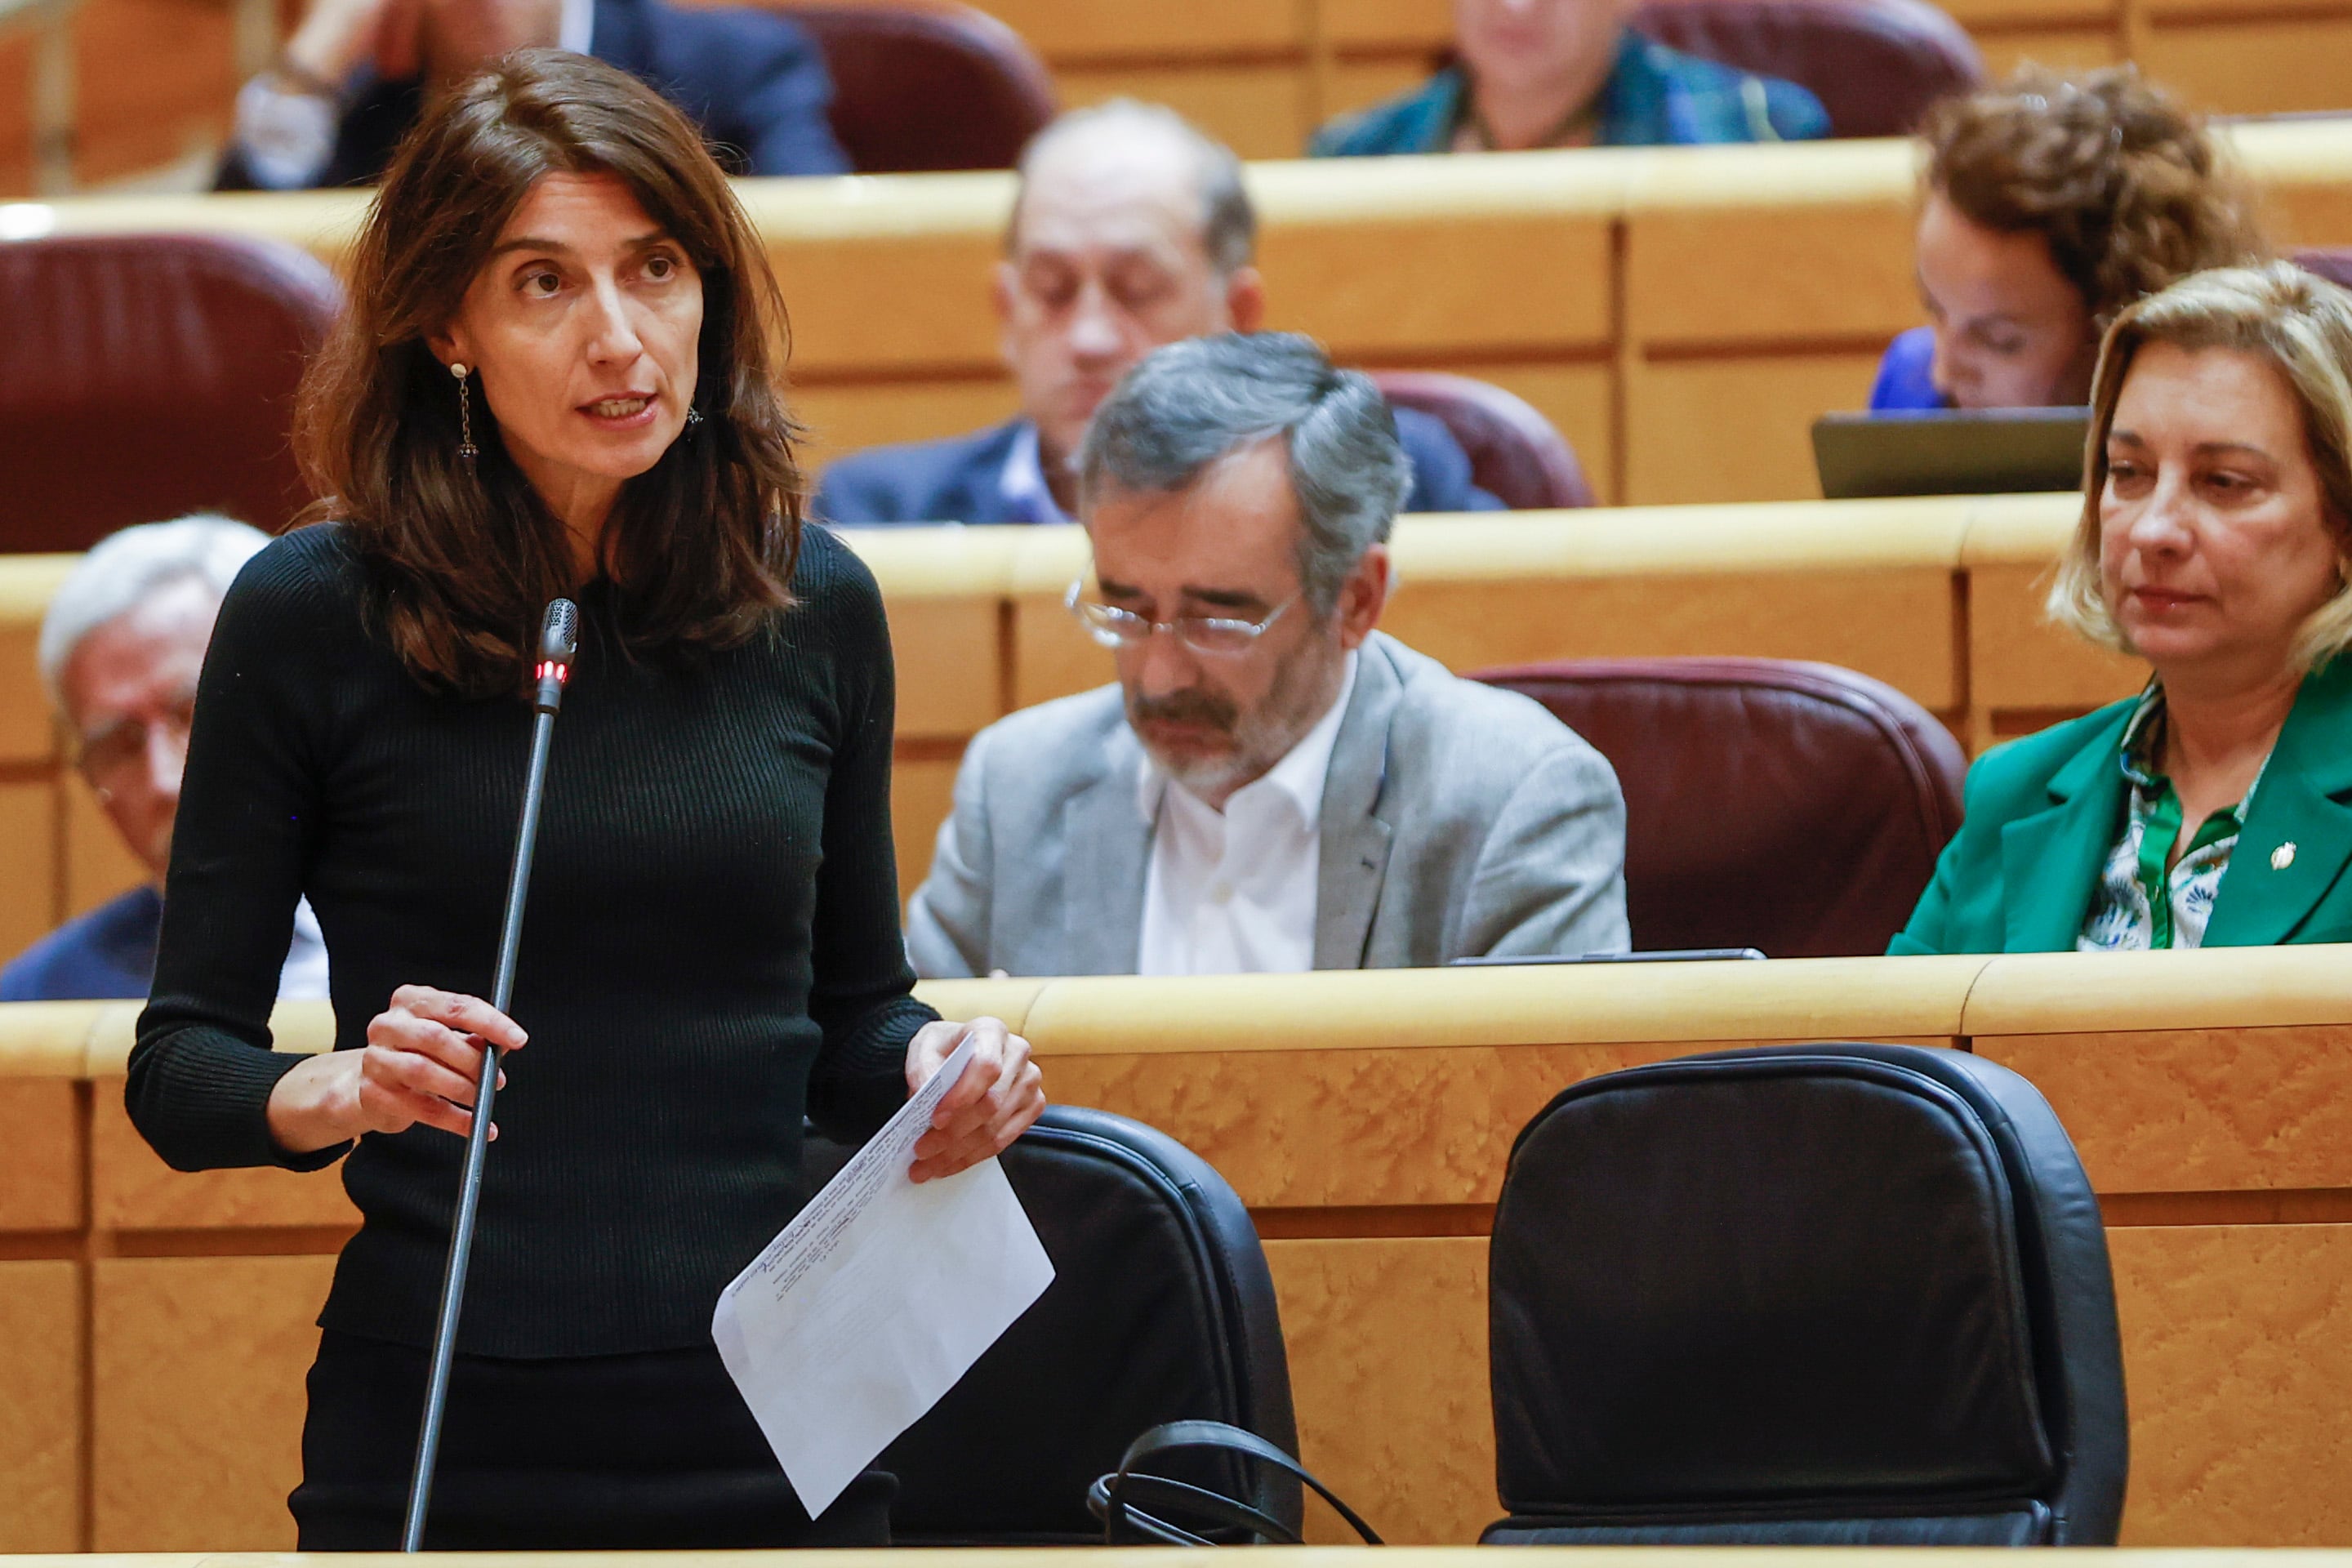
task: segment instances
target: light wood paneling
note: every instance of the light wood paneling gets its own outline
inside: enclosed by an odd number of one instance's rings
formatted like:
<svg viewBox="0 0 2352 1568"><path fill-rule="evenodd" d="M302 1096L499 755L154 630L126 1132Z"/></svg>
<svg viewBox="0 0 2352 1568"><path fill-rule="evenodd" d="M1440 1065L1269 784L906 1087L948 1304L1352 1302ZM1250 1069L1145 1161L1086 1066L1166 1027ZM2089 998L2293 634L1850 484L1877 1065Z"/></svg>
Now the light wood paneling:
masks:
<svg viewBox="0 0 2352 1568"><path fill-rule="evenodd" d="M1628 221L1626 292L1630 333L1645 347L1764 342L1814 343L1835 339L1868 339L1879 343L1921 319L1911 264L1912 198L1907 152L1900 143L1852 143L1872 155L1874 195L1835 203L1809 203L1801 209L1760 195L1753 205L1665 205L1637 206Z"/></svg>
<svg viewBox="0 0 2352 1568"><path fill-rule="evenodd" d="M70 1077L16 1078L0 1078L0 1232L73 1231L84 1223L81 1173L84 1163L77 1084Z"/></svg>
<svg viewBox="0 0 2352 1568"><path fill-rule="evenodd" d="M1252 1208L1451 1205L1495 1202L1512 1141L1538 1110L1563 1088L1601 1073L1715 1047L1705 1042L1382 1050L1374 1033L1362 1049L1339 1052L1212 1053L1141 1057L1056 1054L1049 1042L1037 1045L1056 1100L1116 1111L1162 1130L1210 1162Z"/></svg>
<svg viewBox="0 0 2352 1568"><path fill-rule="evenodd" d="M236 86L229 7L184 0L84 0L74 25L77 61L77 177L86 182L114 178L173 162L187 153L193 142L217 142L226 136Z"/></svg>
<svg viewBox="0 0 2352 1568"><path fill-rule="evenodd" d="M1320 19L1323 35L1340 49L1433 48L1450 44L1453 33L1452 0L1320 0Z"/></svg>
<svg viewBox="0 0 2352 1568"><path fill-rule="evenodd" d="M1972 568L1969 573L1969 662L1971 705L1983 710L2088 710L2133 694L2145 686L2148 671L2145 662L2096 647L2048 622L2042 606L2053 574L2046 568L2000 566Z"/></svg>
<svg viewBox="0 0 2352 1568"><path fill-rule="evenodd" d="M2208 18L2193 25L2158 24L2152 30L2144 62L2153 79L2165 83L2189 103L2215 112L2274 113L2352 108L2352 17L2339 6L2335 16L2231 20Z"/></svg>
<svg viewBox="0 0 2352 1568"><path fill-rule="evenodd" d="M1000 610L992 596L975 595L966 597L929 597L902 601L888 614L895 667L920 676L899 683L897 702L897 735L901 739L961 739L976 731L1002 713L1001 672L998 656Z"/></svg>
<svg viewBox="0 0 2352 1568"><path fill-rule="evenodd" d="M1497 1516L1487 1355L1486 1241L1484 1237L1272 1240L1265 1248L1282 1317L1304 1463L1395 1544L1469 1543ZM1310 1503L1309 1541L1352 1541L1343 1523Z"/></svg>
<svg viewBox="0 0 2352 1568"><path fill-rule="evenodd" d="M893 833L902 903L911 897L929 873L940 826L950 814L958 762L941 759L900 760L894 764L891 796Z"/></svg>
<svg viewBox="0 0 2352 1568"><path fill-rule="evenodd" d="M47 562L26 572L16 593L0 593L0 601L7 604L6 624L0 624L0 669L9 676L0 695L0 763L46 763L58 754L58 737L47 704L38 687L35 650L38 630L38 614L26 616L25 595L37 595L36 602L43 605L62 574L47 569Z"/></svg>
<svg viewBox="0 0 2352 1568"><path fill-rule="evenodd" d="M1075 108L1123 97L1168 105L1247 159L1276 159L1298 156L1313 120L1310 83L1297 62L1155 65L1121 65L1066 68L1055 74L1064 106Z"/></svg>
<svg viewBox="0 0 2352 1568"><path fill-rule="evenodd" d="M2122 6L2118 0L1945 0L1940 7L1969 29L1973 37L1990 28L2067 23L2121 26Z"/></svg>
<svg viewBox="0 0 2352 1568"><path fill-rule="evenodd" d="M1331 92L1321 119L1326 121L1340 114L1366 108L1418 85L1429 77L1428 60L1415 54L1399 58L1342 61L1335 67L1330 76Z"/></svg>
<svg viewBox="0 0 2352 1568"><path fill-rule="evenodd" d="M988 194L990 216L962 233L890 233L866 237L825 235L788 241L771 233L771 258L791 316L793 372L803 389L820 374L869 376L888 369L916 379L944 370L1000 374L998 327L987 294L1011 194L1010 182L971 176L908 176L962 183Z"/></svg>
<svg viewBox="0 0 2352 1568"><path fill-rule="evenodd" d="M1996 81L2006 79L2019 68L2030 63L2054 69L2072 71L2115 65L2124 58L2119 34L2110 26L2041 28L2014 31L1978 31L1973 35L1985 58L1989 77Z"/></svg>
<svg viewBox="0 0 2352 1568"><path fill-rule="evenodd" d="M980 376L917 383L822 383L795 387L789 397L792 409L809 429L810 439L803 458L811 471L817 471L840 456L871 447L964 435L1011 418L1019 412L1019 393L1008 376Z"/></svg>
<svg viewBox="0 0 2352 1568"><path fill-rule="evenodd" d="M1386 363L1435 353L1600 350L1611 340L1609 226L1605 218L1536 214L1528 216L1464 216L1444 226L1406 221L1299 223L1266 229L1259 247L1269 294L1269 327L1309 332L1329 344L1335 356L1352 363ZM1472 254L1504 259L1502 266L1465 267L1462 260Z"/></svg>
<svg viewBox="0 0 2352 1568"><path fill-rule="evenodd" d="M1301 14L1292 0L1190 0L1180 7L1148 0L993 0L985 9L1008 24L1049 58L1160 58L1277 51L1299 47L1306 36Z"/></svg>
<svg viewBox="0 0 2352 1568"><path fill-rule="evenodd" d="M2107 1235L2115 1270L2132 1418L2131 1472L2121 1540L2124 1545L2317 1547L2352 1542L2352 1432L2343 1420L2342 1390L2352 1384L2352 1225L2274 1225L2111 1229Z"/></svg>
<svg viewBox="0 0 2352 1568"><path fill-rule="evenodd" d="M85 782L75 773L60 769L58 794L65 806L63 914L70 920L150 879L147 868L132 854Z"/></svg>
<svg viewBox="0 0 2352 1568"><path fill-rule="evenodd" d="M80 1545L82 1308L77 1264L63 1260L0 1261L0 1552L68 1552Z"/></svg>
<svg viewBox="0 0 2352 1568"><path fill-rule="evenodd" d="M1706 503L1737 495L1820 496L1810 436L1812 421L1826 412L1865 408L1881 350L1871 351L1653 362L1634 367L1627 389L1627 492L1657 504Z"/></svg>
<svg viewBox="0 0 2352 1568"><path fill-rule="evenodd" d="M57 849L57 789L51 779L0 781L0 953L14 956L55 926L58 913L59 868Z"/></svg>
<svg viewBox="0 0 2352 1568"><path fill-rule="evenodd" d="M284 1500L299 1479L299 1436L305 1404L303 1378L317 1346L314 1321L332 1274L330 1257L103 1258L92 1266L94 1551L289 1551L295 1536Z"/></svg>
<svg viewBox="0 0 2352 1568"><path fill-rule="evenodd" d="M2095 1187L2103 1193L2199 1192L2256 1188L2352 1188L2352 1028L2308 1026L1975 1037L1977 1053L2015 1069L2040 1088L2070 1130Z"/></svg>
<svg viewBox="0 0 2352 1568"><path fill-rule="evenodd" d="M17 31L0 38L0 198L13 193L30 193L37 182L32 120L34 42L26 32Z"/></svg>
<svg viewBox="0 0 2352 1568"><path fill-rule="evenodd" d="M94 1081L91 1125L91 1190L96 1226L111 1230L206 1228L356 1226L359 1216L343 1191L340 1166L310 1173L258 1168L173 1173L138 1134L123 1107L123 1082L117 1077Z"/></svg>

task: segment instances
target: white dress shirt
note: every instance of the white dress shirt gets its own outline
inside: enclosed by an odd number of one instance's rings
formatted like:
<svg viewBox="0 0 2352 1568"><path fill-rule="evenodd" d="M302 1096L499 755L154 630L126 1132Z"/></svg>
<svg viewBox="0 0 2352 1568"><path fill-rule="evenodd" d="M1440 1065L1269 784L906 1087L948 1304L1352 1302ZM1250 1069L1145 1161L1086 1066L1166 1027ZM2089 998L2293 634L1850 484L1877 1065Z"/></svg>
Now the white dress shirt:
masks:
<svg viewBox="0 0 2352 1568"><path fill-rule="evenodd" d="M268 189L305 189L316 184L334 155L343 106L341 101L283 85L274 71L264 71L245 83L236 104L235 138L255 183ZM562 0L557 47L579 54L591 53L594 0Z"/></svg>
<svg viewBox="0 0 2352 1568"><path fill-rule="evenodd" d="M1221 814L1148 762L1140 775L1139 807L1151 830L1137 973L1147 975L1305 972L1313 968L1322 795L1336 741L1356 680L1358 655L1349 653L1338 698L1313 728L1265 775L1232 794Z"/></svg>
<svg viewBox="0 0 2352 1568"><path fill-rule="evenodd" d="M288 955L281 968L278 994L281 999L323 999L330 996L328 954L320 923L306 897L298 902Z"/></svg>

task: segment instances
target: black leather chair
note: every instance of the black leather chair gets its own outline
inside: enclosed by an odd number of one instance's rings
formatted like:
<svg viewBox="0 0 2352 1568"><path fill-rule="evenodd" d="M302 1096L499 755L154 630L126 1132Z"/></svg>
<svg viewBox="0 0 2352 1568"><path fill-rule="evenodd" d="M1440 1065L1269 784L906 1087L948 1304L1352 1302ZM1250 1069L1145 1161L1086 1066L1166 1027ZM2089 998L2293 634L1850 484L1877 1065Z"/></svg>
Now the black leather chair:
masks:
<svg viewBox="0 0 2352 1568"><path fill-rule="evenodd" d="M1104 1531L1085 1504L1089 1484L1114 1470L1130 1441L1160 1422L1202 1416L1244 1427L1296 1456L1297 1442L1284 1345L1270 1278L1257 1237L1241 1200L1210 1165L1162 1132L1105 1111L1055 1105L1001 1158L1057 1273L1054 1284L939 1404L876 1462L900 1480L892 1533L898 1545L1004 1545L1101 1542ZM1297 1480L1225 1456L1179 1456L1150 1469L1242 1499L1297 1530L1304 1510ZM809 1172L821 1180L846 1152L813 1142Z"/></svg>
<svg viewBox="0 0 2352 1568"><path fill-rule="evenodd" d="M2016 1073L1958 1051L1886 1046L1820 1045L1699 1056L1594 1078L1559 1094L1517 1140L1500 1196L1490 1257L1490 1328L1499 1494L1509 1516L1486 1531L1488 1543L2112 1545L2118 1532L2127 1464L2126 1406L2112 1280L2098 1206L2065 1131L2038 1091Z"/></svg>

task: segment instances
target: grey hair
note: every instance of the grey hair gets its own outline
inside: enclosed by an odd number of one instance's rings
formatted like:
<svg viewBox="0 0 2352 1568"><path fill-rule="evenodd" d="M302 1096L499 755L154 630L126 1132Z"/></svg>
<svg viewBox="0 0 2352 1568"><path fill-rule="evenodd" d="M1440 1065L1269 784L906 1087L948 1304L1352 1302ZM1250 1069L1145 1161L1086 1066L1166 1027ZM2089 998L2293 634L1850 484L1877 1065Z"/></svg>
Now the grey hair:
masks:
<svg viewBox="0 0 2352 1568"><path fill-rule="evenodd" d="M1034 136L1024 148L1016 165L1021 192L1024 194L1035 163L1046 149L1059 142L1108 127L1120 127L1164 136L1188 151L1195 160L1202 209L1201 232L1204 249L1217 274L1228 278L1254 261L1257 218L1244 182L1242 163L1235 153L1171 109L1122 97L1061 115ZM1022 199L1018 194L1004 238L1008 254L1016 247Z"/></svg>
<svg viewBox="0 0 2352 1568"><path fill-rule="evenodd" d="M1303 525L1297 550L1302 592L1318 617L1329 616L1345 579L1373 544L1386 541L1412 485L1412 468L1398 438L1392 414L1375 383L1360 372L1336 370L1314 341L1297 333L1220 334L1168 344L1139 362L1096 412L1077 455L1081 511L1087 514L1105 489L1143 494L1176 492L1191 486L1213 463L1260 441L1279 437L1286 443L1290 482Z"/></svg>
<svg viewBox="0 0 2352 1568"><path fill-rule="evenodd" d="M36 645L38 672L52 706L62 712L61 678L76 649L89 635L164 589L191 579L204 582L216 596L223 595L245 563L269 542L268 535L245 523L217 514L199 513L167 521L132 526L106 536L83 557L50 598Z"/></svg>

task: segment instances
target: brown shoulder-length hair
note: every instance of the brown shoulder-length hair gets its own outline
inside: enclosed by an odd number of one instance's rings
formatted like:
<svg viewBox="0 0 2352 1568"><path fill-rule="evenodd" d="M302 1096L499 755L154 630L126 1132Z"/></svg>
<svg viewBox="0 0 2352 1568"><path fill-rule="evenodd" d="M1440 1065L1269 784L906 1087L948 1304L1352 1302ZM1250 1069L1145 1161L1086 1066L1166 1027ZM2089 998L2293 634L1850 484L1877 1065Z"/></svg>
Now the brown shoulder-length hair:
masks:
<svg viewBox="0 0 2352 1568"><path fill-rule="evenodd" d="M694 405L703 416L648 470L623 485L605 531L602 565L613 581L614 628L636 655L730 647L750 639L783 605L799 542L803 484L777 377L786 331L782 300L760 241L693 124L627 73L582 55L539 48L511 55L432 103L397 152L350 260L350 306L303 382L295 430L296 452L318 500L305 516L343 522L368 566L369 608L409 671L429 687L474 696L515 689L526 680L545 604L576 586L565 531L509 457L483 399L474 408L475 464L461 459L458 389L426 342L451 322L505 226L538 179L553 173L614 174L689 257L700 276L704 307Z"/></svg>
<svg viewBox="0 0 2352 1568"><path fill-rule="evenodd" d="M2067 76L2028 64L2000 86L1945 100L1931 110L1921 131L1927 151L1926 182L1970 221L1999 232L2040 232L2056 267L2080 294L2099 331L2127 305L2193 272L2259 260L2263 253L2249 188L2200 124L2126 65Z"/></svg>

